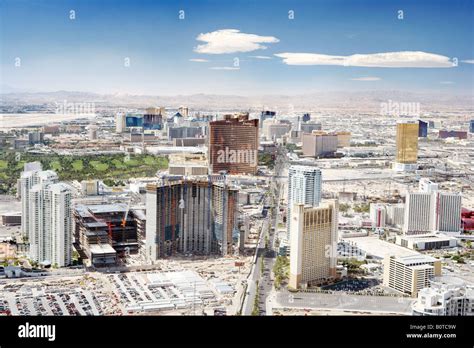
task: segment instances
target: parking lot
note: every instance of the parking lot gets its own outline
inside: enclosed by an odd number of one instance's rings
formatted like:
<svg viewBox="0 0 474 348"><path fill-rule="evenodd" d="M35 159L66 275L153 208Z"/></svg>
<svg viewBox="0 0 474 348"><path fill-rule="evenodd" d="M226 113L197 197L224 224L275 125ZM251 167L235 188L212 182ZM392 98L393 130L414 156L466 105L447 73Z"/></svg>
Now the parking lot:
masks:
<svg viewBox="0 0 474 348"><path fill-rule="evenodd" d="M100 304L101 302L105 303L106 298L102 295L93 291L89 284L85 285L85 279L82 277L71 277L59 281L50 277L51 282L46 282L40 278L30 279L1 281L0 286L0 313L4 314L19 315L47 315L51 316L74 315L100 315L104 314L105 306ZM81 283L86 286L83 288L77 287Z"/></svg>
<svg viewBox="0 0 474 348"><path fill-rule="evenodd" d="M377 286L382 282L376 279L371 278L369 279L352 279L325 286L321 288L324 290L343 291L356 293L363 292Z"/></svg>
<svg viewBox="0 0 474 348"><path fill-rule="evenodd" d="M193 259L183 258L176 260L161 260L156 270L120 272L87 272L63 269L60 274L30 278L0 279L0 315L84 315L171 314L178 315L212 313L215 308L223 308L229 313L234 314L239 306L243 283L249 268L249 262L245 262L246 258L238 258L242 263L240 267L235 266L236 258L211 258Z"/></svg>

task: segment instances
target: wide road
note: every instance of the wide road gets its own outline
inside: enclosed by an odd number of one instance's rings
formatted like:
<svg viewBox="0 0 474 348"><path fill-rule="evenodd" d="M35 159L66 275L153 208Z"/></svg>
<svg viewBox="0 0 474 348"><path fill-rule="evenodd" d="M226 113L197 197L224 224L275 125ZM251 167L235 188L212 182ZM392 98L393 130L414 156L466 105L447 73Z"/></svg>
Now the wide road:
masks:
<svg viewBox="0 0 474 348"><path fill-rule="evenodd" d="M290 292L286 290L276 292L275 304L273 304L274 308L288 308L314 310L328 313L333 312L342 313L340 312L355 313L405 315L411 315L411 305L416 299L412 298L393 296L380 296L358 295L341 292L332 294L309 292Z"/></svg>
<svg viewBox="0 0 474 348"><path fill-rule="evenodd" d="M256 256L254 259L254 263L252 266L251 272L247 280L248 287L247 288L247 293L245 297L242 314L245 315L251 315L253 308L254 301L256 294L256 285L258 280L260 282L261 275L262 277L260 263L261 257L264 252L264 236L269 227L269 220L268 218L263 221L257 246L256 252Z"/></svg>
<svg viewBox="0 0 474 348"><path fill-rule="evenodd" d="M276 259L277 252L274 248L275 231L278 225L279 213L280 191L280 179L283 171L287 165L288 161L285 148L279 146L275 161L274 174L270 183L270 192L266 195L264 204L274 208L268 211L269 216L264 220L260 234L260 238L257 247L255 262L248 280L248 284L247 295L244 302L243 311L242 315L251 315L253 310L257 287L258 280L259 306L259 315L266 315L266 300L272 290L273 282L271 277L271 273Z"/></svg>

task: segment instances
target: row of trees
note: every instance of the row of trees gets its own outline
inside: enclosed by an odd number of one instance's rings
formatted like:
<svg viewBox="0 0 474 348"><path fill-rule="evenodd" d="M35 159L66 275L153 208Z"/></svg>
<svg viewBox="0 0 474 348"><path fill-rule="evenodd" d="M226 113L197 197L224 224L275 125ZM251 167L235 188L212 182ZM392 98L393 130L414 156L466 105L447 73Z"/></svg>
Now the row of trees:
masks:
<svg viewBox="0 0 474 348"><path fill-rule="evenodd" d="M275 276L274 285L276 289L280 288L283 282L284 282L288 279L289 275L289 261L288 257L278 255L275 262L273 269L273 272Z"/></svg>
<svg viewBox="0 0 474 348"><path fill-rule="evenodd" d="M259 165L264 165L268 167L269 169L273 169L275 162L274 156L268 153L261 153L259 154L258 155L258 159Z"/></svg>
<svg viewBox="0 0 474 348"><path fill-rule="evenodd" d="M356 204L352 209L354 212L359 213L368 213L370 210L370 205L367 203L362 203L360 204ZM349 212L351 208L350 204L345 203L341 203L339 206L339 211L343 213L344 216L350 217Z"/></svg>
<svg viewBox="0 0 474 348"><path fill-rule="evenodd" d="M253 316L257 316L260 314L259 307L259 296L260 298L259 289L259 282L257 279L256 284L256 292L254 300L253 307L251 314Z"/></svg>

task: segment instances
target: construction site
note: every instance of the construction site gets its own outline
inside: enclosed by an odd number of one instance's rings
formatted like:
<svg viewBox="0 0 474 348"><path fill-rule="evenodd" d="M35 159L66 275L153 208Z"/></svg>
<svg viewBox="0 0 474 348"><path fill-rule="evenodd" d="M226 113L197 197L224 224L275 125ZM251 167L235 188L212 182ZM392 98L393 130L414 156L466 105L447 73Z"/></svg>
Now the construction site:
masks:
<svg viewBox="0 0 474 348"><path fill-rule="evenodd" d="M139 237L144 235L144 215L136 213L130 209L130 204L120 203L114 203L112 204L104 204L90 205L80 204L76 205L74 210L75 228L75 246L81 257L86 264L97 267L106 266L112 266L117 264L119 259L139 252Z"/></svg>

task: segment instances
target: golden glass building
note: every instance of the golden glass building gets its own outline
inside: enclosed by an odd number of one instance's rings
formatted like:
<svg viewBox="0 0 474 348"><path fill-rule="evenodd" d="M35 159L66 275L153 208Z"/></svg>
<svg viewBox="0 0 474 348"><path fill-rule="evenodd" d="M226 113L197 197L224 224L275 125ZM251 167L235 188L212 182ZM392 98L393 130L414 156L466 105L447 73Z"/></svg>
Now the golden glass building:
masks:
<svg viewBox="0 0 474 348"><path fill-rule="evenodd" d="M400 121L397 123L396 142L396 163L403 166L406 165L414 165L417 163L418 155L418 137L419 125L418 121Z"/></svg>
<svg viewBox="0 0 474 348"><path fill-rule="evenodd" d="M290 268L289 287L296 289L310 285L318 285L336 277L337 251L338 211L338 200L327 200L316 207L302 204L294 204L291 213L290 232Z"/></svg>

